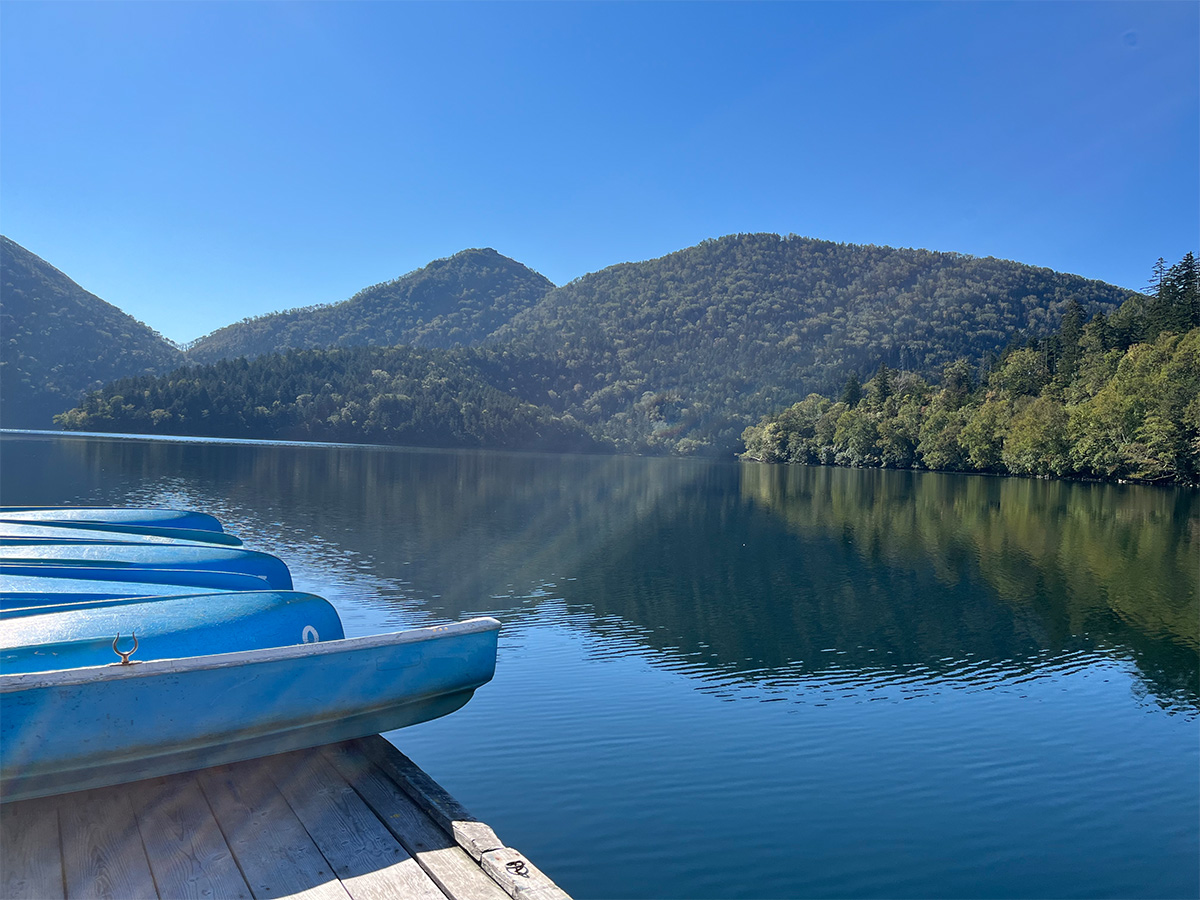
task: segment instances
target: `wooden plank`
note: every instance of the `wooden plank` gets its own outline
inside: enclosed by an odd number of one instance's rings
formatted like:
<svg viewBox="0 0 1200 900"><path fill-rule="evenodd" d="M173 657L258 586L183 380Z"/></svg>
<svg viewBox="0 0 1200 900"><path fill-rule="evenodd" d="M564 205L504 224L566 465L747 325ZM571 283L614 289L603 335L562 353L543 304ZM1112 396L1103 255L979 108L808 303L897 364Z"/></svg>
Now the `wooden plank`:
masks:
<svg viewBox="0 0 1200 900"><path fill-rule="evenodd" d="M57 805L53 800L29 800L0 805L0 887L4 900L58 900L65 897L62 857Z"/></svg>
<svg viewBox="0 0 1200 900"><path fill-rule="evenodd" d="M346 900L349 896L316 846L258 761L202 770L197 773L199 783L238 866L255 898L300 897L309 900Z"/></svg>
<svg viewBox="0 0 1200 900"><path fill-rule="evenodd" d="M357 900L388 900L400 896L408 900L444 900L444 894L320 751L310 750L291 753L270 758L269 772L275 783L350 895Z"/></svg>
<svg viewBox="0 0 1200 900"><path fill-rule="evenodd" d="M249 898L253 896L238 867L202 792L193 775L178 775L139 782L119 789L127 794L134 809L152 873L161 896L175 900L198 898Z"/></svg>
<svg viewBox="0 0 1200 900"><path fill-rule="evenodd" d="M484 853L504 846L493 830L468 812L465 807L411 760L380 735L357 740L359 749L412 797L423 810L446 831L476 860L480 860Z"/></svg>
<svg viewBox="0 0 1200 900"><path fill-rule="evenodd" d="M458 900L507 900L508 895L488 876L454 840L414 803L407 793L361 752L354 742L323 747L326 756L396 838L447 895Z"/></svg>
<svg viewBox="0 0 1200 900"><path fill-rule="evenodd" d="M67 897L73 898L110 898L114 900L158 897L157 891L133 810L127 795L118 788L95 790L64 795L58 798L59 817L62 837L64 878Z"/></svg>
<svg viewBox="0 0 1200 900"><path fill-rule="evenodd" d="M572 900L568 895L535 866L516 850L505 847L485 853L481 861L482 867L510 896L519 900Z"/></svg>

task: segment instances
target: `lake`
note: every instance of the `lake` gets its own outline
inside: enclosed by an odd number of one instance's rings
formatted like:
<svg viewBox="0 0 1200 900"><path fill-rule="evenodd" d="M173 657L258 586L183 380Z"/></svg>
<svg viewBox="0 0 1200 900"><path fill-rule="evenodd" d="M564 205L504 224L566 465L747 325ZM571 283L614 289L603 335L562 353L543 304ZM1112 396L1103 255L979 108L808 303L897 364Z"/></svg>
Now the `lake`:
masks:
<svg viewBox="0 0 1200 900"><path fill-rule="evenodd" d="M215 513L252 548L273 552L291 565L297 587L329 598L353 636L489 614L503 621L496 677L461 712L387 736L499 834L577 897L1197 897L1200 889L1200 491L892 471L789 467L709 461L7 435L0 451L0 489L5 505L137 505L194 507Z"/></svg>

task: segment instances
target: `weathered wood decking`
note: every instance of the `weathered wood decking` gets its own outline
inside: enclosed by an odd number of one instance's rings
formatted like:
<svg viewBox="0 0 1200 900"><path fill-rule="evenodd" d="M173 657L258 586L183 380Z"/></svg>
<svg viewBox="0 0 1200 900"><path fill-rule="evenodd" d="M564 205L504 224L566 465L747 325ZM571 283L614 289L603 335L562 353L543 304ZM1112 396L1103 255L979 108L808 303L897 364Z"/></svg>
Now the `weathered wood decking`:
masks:
<svg viewBox="0 0 1200 900"><path fill-rule="evenodd" d="M374 737L189 773L54 797L0 804L0 880L3 898L115 898L301 898L348 900L475 898L482 900L569 900L568 896L518 852L503 845L489 826L476 820L426 774L381 737Z"/></svg>

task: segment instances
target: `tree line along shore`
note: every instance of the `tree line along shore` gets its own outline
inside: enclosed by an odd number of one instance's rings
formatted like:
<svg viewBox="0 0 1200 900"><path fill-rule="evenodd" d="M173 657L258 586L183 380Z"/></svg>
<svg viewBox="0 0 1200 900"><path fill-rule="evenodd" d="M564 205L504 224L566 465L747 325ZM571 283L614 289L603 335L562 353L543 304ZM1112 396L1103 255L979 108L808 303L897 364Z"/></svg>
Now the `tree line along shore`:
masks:
<svg viewBox="0 0 1200 900"><path fill-rule="evenodd" d="M1195 259L1191 253L1169 270L1160 259L1149 294L1130 299L1109 317L1100 312L1089 320L1081 306L1071 303L1056 334L1013 344L978 377L963 359L945 367L940 383L933 386L914 372L892 371L883 363L865 385L852 375L837 400L816 393L744 430L744 458L765 462L906 468L1035 476L1127 480L1195 485L1200 482L1200 300Z"/></svg>

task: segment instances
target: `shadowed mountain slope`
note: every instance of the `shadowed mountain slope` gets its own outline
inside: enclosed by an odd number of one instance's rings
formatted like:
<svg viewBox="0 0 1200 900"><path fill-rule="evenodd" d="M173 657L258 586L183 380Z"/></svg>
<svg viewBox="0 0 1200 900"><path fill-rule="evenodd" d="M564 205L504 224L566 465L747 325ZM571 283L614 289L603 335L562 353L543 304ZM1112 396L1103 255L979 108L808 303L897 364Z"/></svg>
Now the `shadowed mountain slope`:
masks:
<svg viewBox="0 0 1200 900"><path fill-rule="evenodd" d="M0 236L0 426L9 427L52 428L52 416L77 404L83 391L120 377L161 373L183 362L183 354L155 331L79 286L66 275L10 239Z"/></svg>
<svg viewBox="0 0 1200 900"><path fill-rule="evenodd" d="M548 393L543 385L556 373L540 371L544 361L481 348L417 348L403 345L394 347L360 347L302 350L183 367L165 376L121 379L87 395L79 405L56 419L69 430L287 440L560 451L603 450L576 421L525 398Z"/></svg>
<svg viewBox="0 0 1200 900"><path fill-rule="evenodd" d="M188 351L189 362L205 363L224 358L251 357L292 349L409 345L434 348L476 345L513 316L537 303L554 286L548 279L491 249L470 249L432 263L398 279L364 289L346 301L331 305L302 308L243 320L200 338Z"/></svg>

